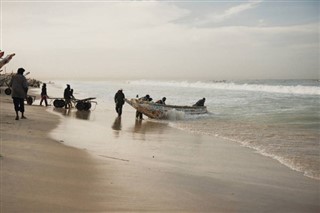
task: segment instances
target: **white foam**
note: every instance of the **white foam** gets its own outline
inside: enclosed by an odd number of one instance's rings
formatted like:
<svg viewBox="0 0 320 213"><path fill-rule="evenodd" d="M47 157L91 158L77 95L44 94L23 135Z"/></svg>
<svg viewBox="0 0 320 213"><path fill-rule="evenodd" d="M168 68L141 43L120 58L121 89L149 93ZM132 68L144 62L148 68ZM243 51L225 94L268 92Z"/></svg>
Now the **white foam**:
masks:
<svg viewBox="0 0 320 213"><path fill-rule="evenodd" d="M166 118L168 118L170 120L181 120L185 119L185 113L181 111L178 111L174 109L172 110L168 110L170 111L166 112Z"/></svg>
<svg viewBox="0 0 320 213"><path fill-rule="evenodd" d="M304 175L305 176L313 179L320 180L320 178L319 174L315 174L314 172L306 170L305 168L301 167L293 162L292 160L273 154L270 153L261 147L252 144L245 141L238 140L233 138L222 136L216 133L210 133L203 131L190 128L185 128L180 126L173 123L169 123L169 126L185 131L186 130L194 134L205 135L214 136L228 141L232 141L240 144L244 147L246 147L256 151L257 153L267 157L269 157L273 159L295 171L297 171L303 173Z"/></svg>
<svg viewBox="0 0 320 213"><path fill-rule="evenodd" d="M195 82L181 81L162 81L140 80L135 81L128 81L127 83L135 85L150 85L154 86L173 87L197 88L214 89L231 90L256 91L272 93L278 93L299 94L316 95L320 95L320 87L316 86L305 86L299 85L293 86L275 85L253 84L239 84L231 82L203 82L199 81Z"/></svg>

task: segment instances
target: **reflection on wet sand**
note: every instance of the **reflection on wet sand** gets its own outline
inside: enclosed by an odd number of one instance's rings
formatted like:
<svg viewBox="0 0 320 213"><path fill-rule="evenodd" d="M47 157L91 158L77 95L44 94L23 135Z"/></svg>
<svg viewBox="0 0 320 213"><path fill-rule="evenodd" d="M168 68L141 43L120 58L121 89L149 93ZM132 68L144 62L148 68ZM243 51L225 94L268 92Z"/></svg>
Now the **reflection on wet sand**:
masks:
<svg viewBox="0 0 320 213"><path fill-rule="evenodd" d="M53 112L54 111L61 114L65 116L69 116L71 111L70 109L60 108L53 108Z"/></svg>
<svg viewBox="0 0 320 213"><path fill-rule="evenodd" d="M78 119L85 120L89 120L90 118L91 111L73 111L69 109L61 108L53 108L53 112L54 111L61 114L65 116L70 116L74 117Z"/></svg>
<svg viewBox="0 0 320 213"><path fill-rule="evenodd" d="M91 111L76 111L75 115L76 113L76 118L85 120L89 120L90 118Z"/></svg>
<svg viewBox="0 0 320 213"><path fill-rule="evenodd" d="M165 123L161 123L153 121L137 120L136 120L133 128L131 128L131 130L133 133L133 138L136 139L145 140L145 137L147 133L151 133L161 135L165 130L166 127L167 129L167 124Z"/></svg>
<svg viewBox="0 0 320 213"><path fill-rule="evenodd" d="M136 132L136 133L140 131L142 124L142 120L140 119L136 119L135 121L134 132Z"/></svg>
<svg viewBox="0 0 320 213"><path fill-rule="evenodd" d="M121 117L116 117L116 118L112 126L112 129L115 130L114 133L116 137L119 137L120 132L122 127L121 124Z"/></svg>
<svg viewBox="0 0 320 213"><path fill-rule="evenodd" d="M119 130L117 131L121 130L121 117L116 117L116 118L112 126L113 131L114 130Z"/></svg>

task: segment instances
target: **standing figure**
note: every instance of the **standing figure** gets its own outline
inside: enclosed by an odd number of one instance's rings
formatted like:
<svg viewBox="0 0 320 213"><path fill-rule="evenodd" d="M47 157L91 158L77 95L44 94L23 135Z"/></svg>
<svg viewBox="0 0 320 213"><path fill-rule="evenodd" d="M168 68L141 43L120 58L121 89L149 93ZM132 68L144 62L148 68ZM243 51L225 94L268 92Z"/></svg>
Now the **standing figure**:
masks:
<svg viewBox="0 0 320 213"><path fill-rule="evenodd" d="M116 113L117 111L119 118L122 114L122 108L125 102L125 96L121 88L115 95L114 100L116 105L115 110L116 108Z"/></svg>
<svg viewBox="0 0 320 213"><path fill-rule="evenodd" d="M65 107L65 109L69 109L67 108L71 109L71 91L70 86L68 83L67 86L65 90L64 91Z"/></svg>
<svg viewBox="0 0 320 213"><path fill-rule="evenodd" d="M24 100L27 96L28 88L28 84L26 79L24 75L23 74L25 70L23 69L25 68L20 68L17 70L17 74L13 76L9 84L9 85L12 89L12 96L14 107L16 113L16 117L15 120L19 120L19 116L18 113L20 110L21 114L21 119L26 119L26 117L24 115L25 108L24 107Z"/></svg>
<svg viewBox="0 0 320 213"><path fill-rule="evenodd" d="M138 99L140 101L145 101L149 102L153 100L148 94L147 95ZM137 110L136 113L136 119L138 119L142 120L143 118L143 114Z"/></svg>
<svg viewBox="0 0 320 213"><path fill-rule="evenodd" d="M42 86L41 99L40 104L42 107L42 102L44 101L46 106L48 106L47 100L48 96L47 95L47 90L46 85L44 82Z"/></svg>

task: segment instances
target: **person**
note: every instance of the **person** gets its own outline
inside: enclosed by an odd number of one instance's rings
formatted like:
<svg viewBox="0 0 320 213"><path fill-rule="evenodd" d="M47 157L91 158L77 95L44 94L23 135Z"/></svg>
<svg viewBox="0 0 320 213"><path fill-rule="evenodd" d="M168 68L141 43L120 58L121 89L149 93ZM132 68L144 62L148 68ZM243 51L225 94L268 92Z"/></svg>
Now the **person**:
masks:
<svg viewBox="0 0 320 213"><path fill-rule="evenodd" d="M74 95L73 94L73 89L71 89L70 92L70 97L71 99L75 99Z"/></svg>
<svg viewBox="0 0 320 213"><path fill-rule="evenodd" d="M136 119L138 119L142 120L143 118L142 112L141 114L137 109L136 111ZM138 100L140 100L139 97L138 93L136 96L137 101Z"/></svg>
<svg viewBox="0 0 320 213"><path fill-rule="evenodd" d="M48 106L47 97L48 99L47 92L46 83L43 83L42 87L41 98L40 104L42 107L42 102L44 101L46 106Z"/></svg>
<svg viewBox="0 0 320 213"><path fill-rule="evenodd" d="M201 99L194 104L193 106L204 106L205 100L207 99L204 98L202 99Z"/></svg>
<svg viewBox="0 0 320 213"><path fill-rule="evenodd" d="M118 114L118 117L121 117L122 113L122 108L125 102L125 96L122 89L120 89L120 91L119 89L115 95L114 100L116 105L115 109Z"/></svg>
<svg viewBox="0 0 320 213"><path fill-rule="evenodd" d="M71 108L71 91L70 86L68 83L67 86L64 91L65 107L65 109Z"/></svg>
<svg viewBox="0 0 320 213"><path fill-rule="evenodd" d="M145 101L149 102L153 100L148 94L145 96L140 98L139 100L141 101Z"/></svg>
<svg viewBox="0 0 320 213"><path fill-rule="evenodd" d="M165 100L166 102L166 97L163 97L163 98L155 102L158 104L166 105Z"/></svg>
<svg viewBox="0 0 320 213"><path fill-rule="evenodd" d="M145 101L149 102L153 100L148 94L147 95L138 99L140 101ZM142 120L143 118L143 114L137 110L136 113L136 119L138 119Z"/></svg>
<svg viewBox="0 0 320 213"><path fill-rule="evenodd" d="M28 88L28 84L26 79L24 75L22 74L26 71L25 70L24 68L20 68L17 70L17 74L13 76L9 84L9 85L12 89L12 96L14 107L16 113L16 117L15 120L19 120L19 116L18 113L20 110L21 114L21 119L26 119L26 117L24 115L25 110L24 105L24 100L27 96Z"/></svg>

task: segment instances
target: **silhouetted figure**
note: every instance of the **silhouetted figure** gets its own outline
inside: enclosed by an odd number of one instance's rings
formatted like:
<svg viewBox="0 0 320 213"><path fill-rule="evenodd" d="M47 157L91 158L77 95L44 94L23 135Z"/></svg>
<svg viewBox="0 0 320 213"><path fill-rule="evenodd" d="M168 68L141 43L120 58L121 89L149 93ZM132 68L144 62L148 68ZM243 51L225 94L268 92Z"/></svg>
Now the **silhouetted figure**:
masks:
<svg viewBox="0 0 320 213"><path fill-rule="evenodd" d="M125 102L125 96L121 88L115 95L114 99L115 103L116 104L115 109L118 114L119 118L122 114L122 108Z"/></svg>
<svg viewBox="0 0 320 213"><path fill-rule="evenodd" d="M71 89L69 84L67 84L67 86L64 91L65 107L65 109L71 108L71 97L72 99L71 94Z"/></svg>
<svg viewBox="0 0 320 213"><path fill-rule="evenodd" d="M201 99L194 104L193 106L204 106L205 100L207 99L204 98L202 99Z"/></svg>
<svg viewBox="0 0 320 213"><path fill-rule="evenodd" d="M148 94L146 96L139 98L139 101L145 101L149 102L153 100ZM138 119L142 120L143 118L143 114L141 112L137 111L136 112L136 119Z"/></svg>
<svg viewBox="0 0 320 213"><path fill-rule="evenodd" d="M158 104L166 105L165 100L166 102L166 97L163 97L163 98L155 102Z"/></svg>
<svg viewBox="0 0 320 213"><path fill-rule="evenodd" d="M70 91L70 97L71 99L75 99L74 95L73 94L74 90L72 88Z"/></svg>
<svg viewBox="0 0 320 213"><path fill-rule="evenodd" d="M140 113L137 109L136 111L136 119L138 119L142 120L143 118L142 113ZM136 95L137 100L139 97L139 95Z"/></svg>
<svg viewBox="0 0 320 213"><path fill-rule="evenodd" d="M148 94L147 95L139 99L139 100L144 101L148 101L149 102L153 100Z"/></svg>
<svg viewBox="0 0 320 213"><path fill-rule="evenodd" d="M25 72L24 68L20 68L17 70L17 74L13 76L9 84L9 85L12 89L12 96L14 107L16 113L16 117L15 120L19 120L19 116L18 113L20 110L21 114L21 119L26 119L26 117L24 115L25 110L24 105L24 100L27 96L28 88L28 84L26 79L24 75L22 74Z"/></svg>
<svg viewBox="0 0 320 213"><path fill-rule="evenodd" d="M42 102L44 101L46 106L48 106L47 98L48 98L47 94L47 90L45 82L42 86L41 97L40 105L42 106Z"/></svg>

